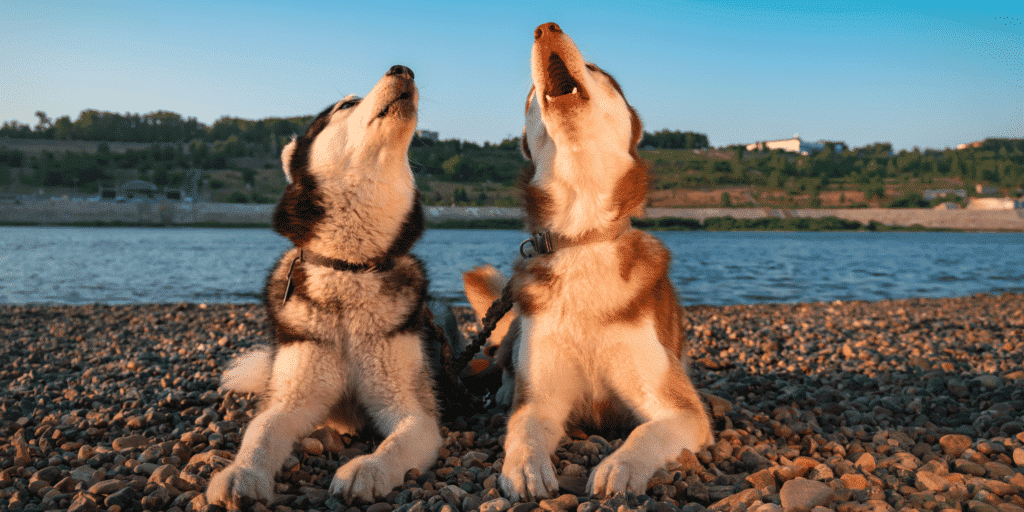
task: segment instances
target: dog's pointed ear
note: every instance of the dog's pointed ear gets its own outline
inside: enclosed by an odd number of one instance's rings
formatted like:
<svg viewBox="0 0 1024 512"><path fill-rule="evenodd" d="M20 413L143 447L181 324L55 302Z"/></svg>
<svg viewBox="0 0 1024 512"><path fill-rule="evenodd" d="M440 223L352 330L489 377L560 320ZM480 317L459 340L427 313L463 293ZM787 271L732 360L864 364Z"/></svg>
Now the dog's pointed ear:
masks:
<svg viewBox="0 0 1024 512"><path fill-rule="evenodd" d="M524 157L528 160L532 160L532 156L528 145L525 126L524 125L523 134L521 140L520 148Z"/></svg>
<svg viewBox="0 0 1024 512"><path fill-rule="evenodd" d="M286 179L288 184L291 184L293 181L291 173L291 164L292 156L296 148L296 139L294 136L291 141L283 148L281 156L282 164Z"/></svg>
<svg viewBox="0 0 1024 512"><path fill-rule="evenodd" d="M526 126L524 124L520 147L522 153L527 160L532 160L532 156L527 140ZM525 114L528 116L531 104L534 98L535 86L532 86L527 96L525 108Z"/></svg>

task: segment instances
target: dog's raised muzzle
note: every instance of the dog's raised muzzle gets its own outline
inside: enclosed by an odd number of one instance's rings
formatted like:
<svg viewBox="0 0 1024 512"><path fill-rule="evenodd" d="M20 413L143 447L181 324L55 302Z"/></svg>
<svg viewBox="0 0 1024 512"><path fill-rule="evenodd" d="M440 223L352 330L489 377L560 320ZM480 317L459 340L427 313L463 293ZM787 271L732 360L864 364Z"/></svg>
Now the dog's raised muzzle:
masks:
<svg viewBox="0 0 1024 512"><path fill-rule="evenodd" d="M413 71L409 68L403 65L394 65L388 71L385 76L399 75L405 77L409 79L415 79Z"/></svg>

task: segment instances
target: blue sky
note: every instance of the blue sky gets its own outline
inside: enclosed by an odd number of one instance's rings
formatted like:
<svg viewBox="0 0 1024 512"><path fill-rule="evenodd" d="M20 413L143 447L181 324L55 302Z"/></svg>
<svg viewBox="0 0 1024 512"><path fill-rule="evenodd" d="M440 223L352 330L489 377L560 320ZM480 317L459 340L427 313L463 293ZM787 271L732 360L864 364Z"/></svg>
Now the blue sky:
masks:
<svg viewBox="0 0 1024 512"><path fill-rule="evenodd" d="M615 75L649 132L664 128L706 133L714 146L791 137L844 141L853 146L889 141L898 149L947 147L988 137L1024 138L1024 2L541 2L463 3L423 1L359 2L93 1L4 0L0 6L0 33L5 34L0 59L0 119L35 124L34 111L75 118L82 109L142 113L165 109L209 124L224 115L253 119L314 114L347 93L364 94L393 63L413 68L421 93L419 127L438 131L441 137L494 142L521 133L524 98L530 84L529 57L534 27L554 20L574 39L586 58Z"/></svg>

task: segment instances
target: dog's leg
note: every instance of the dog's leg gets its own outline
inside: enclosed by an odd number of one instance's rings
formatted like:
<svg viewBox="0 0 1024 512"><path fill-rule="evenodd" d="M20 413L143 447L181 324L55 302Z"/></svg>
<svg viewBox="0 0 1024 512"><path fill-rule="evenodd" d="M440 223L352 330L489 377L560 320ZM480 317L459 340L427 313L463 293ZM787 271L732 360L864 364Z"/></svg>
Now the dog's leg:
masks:
<svg viewBox="0 0 1024 512"><path fill-rule="evenodd" d="M208 502L236 506L246 497L269 502L273 497L273 479L292 450L294 442L314 429L326 416L330 407L340 396L346 384L342 364L335 355L311 342L297 342L279 348L275 357L264 408L250 423L245 432L238 454L233 462L211 479L207 492Z"/></svg>
<svg viewBox="0 0 1024 512"><path fill-rule="evenodd" d="M612 368L608 371L615 393L629 405L643 422L633 430L621 447L601 462L591 473L587 489L595 494L608 496L625 491L641 494L646 492L647 486L655 471L678 457L683 449L698 451L710 444L712 437L709 420L696 390L687 376L680 360L671 361L660 346L640 342L631 353L623 351L619 360L625 363ZM647 342L655 335L650 333Z"/></svg>
<svg viewBox="0 0 1024 512"><path fill-rule="evenodd" d="M411 334L399 334L390 340L374 343L367 358L361 359L358 395L378 430L386 437L372 454L356 457L338 469L330 486L330 493L341 495L350 501L356 497L370 502L376 497L382 497L402 483L405 473L412 468L426 470L435 460L442 441L436 416L435 399L427 372L419 338Z"/></svg>
<svg viewBox="0 0 1024 512"><path fill-rule="evenodd" d="M499 346L495 354L495 361L502 369L502 383L496 394L496 402L509 410L514 402L515 384L515 377L513 363L519 356L519 342L521 335L521 319L517 317L510 324L509 329Z"/></svg>
<svg viewBox="0 0 1024 512"><path fill-rule="evenodd" d="M532 333L534 322L524 319L522 323L522 334L516 359L529 359L523 364L517 363L515 379L515 402L519 404L508 421L504 463L499 481L506 496L512 503L524 498L534 500L550 496L558 491L558 483L550 457L565 433L565 424L578 391L572 384L580 381L579 377L551 343L533 343L537 339L552 338L552 334L545 336Z"/></svg>
<svg viewBox="0 0 1024 512"><path fill-rule="evenodd" d="M522 405L510 418L508 424L504 463L499 480L501 487L509 501L514 503L522 499L536 500L548 497L558 492L558 484L550 456L556 449L559 441L565 433L564 426L570 408L566 400L555 401L551 396L540 395ZM531 387L531 394L535 389L540 394L548 390Z"/></svg>

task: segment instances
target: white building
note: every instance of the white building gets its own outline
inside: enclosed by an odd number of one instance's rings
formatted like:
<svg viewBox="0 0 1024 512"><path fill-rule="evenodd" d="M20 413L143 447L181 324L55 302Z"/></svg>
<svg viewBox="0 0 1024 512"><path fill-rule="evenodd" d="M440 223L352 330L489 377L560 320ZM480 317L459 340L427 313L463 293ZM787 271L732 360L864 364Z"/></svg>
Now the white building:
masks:
<svg viewBox="0 0 1024 512"><path fill-rule="evenodd" d="M415 136L420 139L426 141L433 142L437 142L439 139L439 132L435 131L420 129L415 130Z"/></svg>
<svg viewBox="0 0 1024 512"><path fill-rule="evenodd" d="M1007 197L1001 198L983 198L971 197L966 208L976 210L1005 210L1024 209L1024 201Z"/></svg>
<svg viewBox="0 0 1024 512"><path fill-rule="evenodd" d="M780 149L784 151L798 153L802 155L806 155L820 151L825 150L825 143L821 141L817 142L810 142L804 141L799 138L798 134L794 134L793 138L780 140L753 143L746 146L747 151L775 150Z"/></svg>

